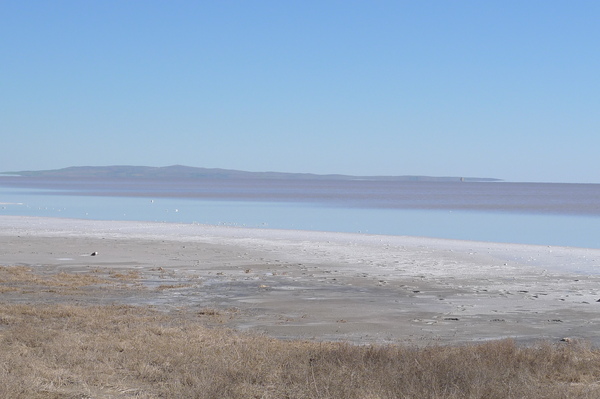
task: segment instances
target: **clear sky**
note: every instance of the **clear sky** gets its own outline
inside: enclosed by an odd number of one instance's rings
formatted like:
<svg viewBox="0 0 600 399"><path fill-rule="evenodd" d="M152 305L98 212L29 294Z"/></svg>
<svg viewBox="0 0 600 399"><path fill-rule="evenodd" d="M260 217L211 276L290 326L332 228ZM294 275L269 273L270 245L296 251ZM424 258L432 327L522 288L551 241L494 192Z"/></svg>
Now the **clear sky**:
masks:
<svg viewBox="0 0 600 399"><path fill-rule="evenodd" d="M512 181L544 181L600 183L600 1L504 0L374 1L151 1L40 1L4 0L0 2L0 171L49 169L88 165L182 165L243 170L378 175L416 175L494 177Z"/></svg>

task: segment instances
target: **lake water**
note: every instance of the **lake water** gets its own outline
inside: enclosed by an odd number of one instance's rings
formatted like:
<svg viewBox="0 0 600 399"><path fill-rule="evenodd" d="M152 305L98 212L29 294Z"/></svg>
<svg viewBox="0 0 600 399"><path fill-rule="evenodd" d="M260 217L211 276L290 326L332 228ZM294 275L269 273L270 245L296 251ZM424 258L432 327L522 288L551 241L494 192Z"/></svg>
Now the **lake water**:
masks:
<svg viewBox="0 0 600 399"><path fill-rule="evenodd" d="M511 183L376 182L370 181L346 181L192 180L158 181L127 179L110 180L44 179L0 176L0 215L17 215L112 220L152 221L225 225L258 228L292 229L420 236L471 240L600 248L600 185Z"/></svg>

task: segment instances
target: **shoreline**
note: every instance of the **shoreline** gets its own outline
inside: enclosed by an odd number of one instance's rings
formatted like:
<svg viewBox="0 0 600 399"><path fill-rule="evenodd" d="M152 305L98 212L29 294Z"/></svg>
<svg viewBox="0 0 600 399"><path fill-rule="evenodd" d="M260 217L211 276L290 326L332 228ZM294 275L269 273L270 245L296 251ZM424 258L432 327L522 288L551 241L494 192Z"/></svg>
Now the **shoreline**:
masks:
<svg viewBox="0 0 600 399"><path fill-rule="evenodd" d="M156 306L167 311L176 307L235 309L235 315L225 325L240 330L265 333L275 337L374 343L412 342L418 344L436 342L444 344L474 342L510 337L526 342L541 339L558 340L567 337L600 343L596 335L600 294L600 250L593 249L479 242L428 238L289 230L278 230L171 223L103 221L13 216L0 216L0 266L23 265L45 273L58 272L84 273L97 269L139 272L141 291L126 298L90 298L86 300ZM169 282L181 288L152 291L158 275L156 270L170 273ZM42 297L1 294L0 299L4 302L46 300Z"/></svg>

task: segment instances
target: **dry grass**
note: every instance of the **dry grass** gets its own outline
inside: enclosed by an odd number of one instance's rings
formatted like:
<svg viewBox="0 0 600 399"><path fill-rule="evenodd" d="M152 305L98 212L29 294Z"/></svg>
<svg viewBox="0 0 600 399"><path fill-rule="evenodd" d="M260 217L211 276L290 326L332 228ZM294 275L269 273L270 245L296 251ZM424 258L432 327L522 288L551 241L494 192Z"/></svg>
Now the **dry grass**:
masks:
<svg viewBox="0 0 600 399"><path fill-rule="evenodd" d="M520 347L510 340L467 346L434 346L422 348L403 346L357 346L340 343L322 343L278 340L262 336L245 335L225 329L209 329L202 323L206 316L220 315L217 309L187 310L168 314L146 307L122 306L92 306L61 304L10 304L0 303L0 398L13 398L311 398L596 398L600 397L600 351L580 343L560 344L541 343L528 347ZM14 269L21 282L31 274L28 270ZM7 283L9 271L3 270L2 282Z"/></svg>
<svg viewBox="0 0 600 399"><path fill-rule="evenodd" d="M0 381L0 397L14 398L358 398L597 398L600 394L600 353L583 345L558 345L542 344L525 348L506 341L459 347L354 346L347 344L282 341L259 336L242 335L225 329L207 329L197 320L167 315L145 308L122 306L88 307L65 305L2 305L0 313Z"/></svg>
<svg viewBox="0 0 600 399"><path fill-rule="evenodd" d="M129 271L125 273L120 273L115 271L111 271L110 273L110 277L123 280L137 280L141 278L141 275L139 271L135 270L133 271Z"/></svg>
<svg viewBox="0 0 600 399"><path fill-rule="evenodd" d="M95 269L87 272L73 273L62 272L41 274L37 271L29 267L21 266L0 266L0 293L4 292L35 288L63 288L76 289L84 287L93 286L111 285L135 282L141 278L139 271L130 271L123 273L111 270L105 271Z"/></svg>
<svg viewBox="0 0 600 399"><path fill-rule="evenodd" d="M18 286L27 286L64 287L77 288L92 285L105 284L110 281L91 274L87 273L66 273L62 272L44 276L33 273L33 269L22 266L14 266L12 267L0 266L0 284L8 290L12 290Z"/></svg>

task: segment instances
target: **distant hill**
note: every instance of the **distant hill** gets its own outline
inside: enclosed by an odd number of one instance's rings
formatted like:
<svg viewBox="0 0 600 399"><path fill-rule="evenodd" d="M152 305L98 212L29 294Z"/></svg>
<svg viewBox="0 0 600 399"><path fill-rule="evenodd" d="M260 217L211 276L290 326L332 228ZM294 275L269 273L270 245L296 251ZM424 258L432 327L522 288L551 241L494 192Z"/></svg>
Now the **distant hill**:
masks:
<svg viewBox="0 0 600 399"><path fill-rule="evenodd" d="M162 167L134 166L81 166L52 170L7 172L1 173L5 175L16 175L26 177L73 178L115 178L166 179L178 178L183 179L258 179L281 180L354 180L387 181L431 181L449 182L453 181L482 182L500 181L500 179L471 177L442 177L420 176L356 176L336 174L325 175L305 173L259 172L252 172L226 169L193 167L177 165Z"/></svg>

